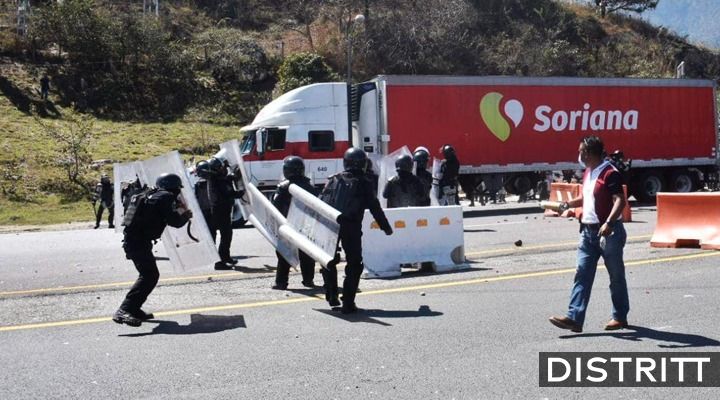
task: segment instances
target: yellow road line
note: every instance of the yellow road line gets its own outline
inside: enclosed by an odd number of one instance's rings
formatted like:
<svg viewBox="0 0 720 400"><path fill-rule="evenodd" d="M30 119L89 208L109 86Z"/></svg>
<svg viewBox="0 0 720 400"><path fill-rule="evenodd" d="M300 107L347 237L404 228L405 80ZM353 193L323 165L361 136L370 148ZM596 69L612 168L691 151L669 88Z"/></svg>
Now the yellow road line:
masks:
<svg viewBox="0 0 720 400"><path fill-rule="evenodd" d="M414 291L504 281L509 280L550 276L575 272L575 268L560 269L526 273L522 273L457 281L442 282L365 291L357 294L363 296ZM282 305L320 300L324 298L320 295L314 296L280 300L276 300L195 308L153 313L158 317L182 315L194 313L211 312ZM95 318L8 326L0 326L0 332L80 325L111 321L110 317ZM668 262L720 256L720 252L707 251L705 252L679 256L640 260L625 262L626 266L650 265Z"/></svg>
<svg viewBox="0 0 720 400"><path fill-rule="evenodd" d="M571 241L554 243L540 245L516 247L512 247L493 249L475 252L469 252L464 254L467 256L474 256L492 254L507 252L516 252L523 251L544 249L568 246L569 245L578 245L578 240ZM651 238L652 235L641 235L637 236L629 237L628 236L627 241L632 242Z"/></svg>
<svg viewBox="0 0 720 400"><path fill-rule="evenodd" d="M0 297L7 296L61 292L67 292L91 289L101 289L106 288L129 287L135 282L133 281L120 282L63 287L45 288L11 291L0 292ZM518 247L511 247L472 252L464 254L471 257L475 256L500 253L508 252L509 253L523 251L535 250L560 247L577 244L577 241L568 241L541 245ZM198 275L182 277L164 278L159 279L159 283L168 283L188 281L196 281L207 280L208 278L217 279L226 279L248 275L241 272L227 273L211 275ZM631 241L650 238L651 234L639 236L629 237L627 241Z"/></svg>
<svg viewBox="0 0 720 400"><path fill-rule="evenodd" d="M100 284L61 287L49 288L44 288L24 290L0 292L0 296L20 295L58 292L91 289L97 289L119 287L130 287L135 281L127 281L125 282L119 282ZM217 279L224 279L248 275L241 272L231 272L227 273L210 275L200 275L181 277L163 278L158 281L163 283L201 280L207 280L208 278Z"/></svg>

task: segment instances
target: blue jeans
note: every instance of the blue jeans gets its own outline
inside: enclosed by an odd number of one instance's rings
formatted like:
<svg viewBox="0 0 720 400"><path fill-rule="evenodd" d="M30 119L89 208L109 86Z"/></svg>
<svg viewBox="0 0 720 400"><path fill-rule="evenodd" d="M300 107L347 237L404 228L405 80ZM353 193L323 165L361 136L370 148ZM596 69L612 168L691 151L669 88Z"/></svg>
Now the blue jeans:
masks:
<svg viewBox="0 0 720 400"><path fill-rule="evenodd" d="M599 259L602 255L610 280L610 292L613 305L612 318L626 323L629 310L629 300L625 274L625 266L623 260L623 250L627 236L623 224L618 221L614 227L612 235L606 237L606 245L604 251L600 246L600 238L598 234L598 229L583 225L581 229L581 235L577 255L577 268L567 316L582 326L584 322Z"/></svg>

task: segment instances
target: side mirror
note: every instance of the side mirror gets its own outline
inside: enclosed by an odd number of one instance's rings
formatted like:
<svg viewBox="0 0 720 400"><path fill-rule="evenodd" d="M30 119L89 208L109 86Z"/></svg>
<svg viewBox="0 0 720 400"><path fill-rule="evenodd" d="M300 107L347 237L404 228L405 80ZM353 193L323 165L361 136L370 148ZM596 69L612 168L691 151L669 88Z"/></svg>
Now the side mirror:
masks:
<svg viewBox="0 0 720 400"><path fill-rule="evenodd" d="M262 128L256 131L256 149L258 156L262 158L264 156L267 139L267 133L266 129Z"/></svg>

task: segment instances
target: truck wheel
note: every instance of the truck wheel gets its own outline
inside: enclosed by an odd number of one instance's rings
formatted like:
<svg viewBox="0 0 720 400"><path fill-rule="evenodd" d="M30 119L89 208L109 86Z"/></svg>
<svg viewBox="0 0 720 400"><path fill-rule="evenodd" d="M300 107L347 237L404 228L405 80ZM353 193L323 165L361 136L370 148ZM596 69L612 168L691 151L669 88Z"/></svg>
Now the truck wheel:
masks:
<svg viewBox="0 0 720 400"><path fill-rule="evenodd" d="M692 192L697 190L697 186L696 182L697 180L689 170L681 169L673 172L670 177L669 184L669 188L671 192L685 193Z"/></svg>
<svg viewBox="0 0 720 400"><path fill-rule="evenodd" d="M515 195L519 195L524 194L528 192L533 188L533 184L531 180L528 176L524 175L518 175L511 177L505 185L505 190L509 193Z"/></svg>
<svg viewBox="0 0 720 400"><path fill-rule="evenodd" d="M655 171L650 171L641 175L636 182L635 189L633 192L637 199L642 202L654 202L656 197L657 193L665 190L665 182L661 174Z"/></svg>

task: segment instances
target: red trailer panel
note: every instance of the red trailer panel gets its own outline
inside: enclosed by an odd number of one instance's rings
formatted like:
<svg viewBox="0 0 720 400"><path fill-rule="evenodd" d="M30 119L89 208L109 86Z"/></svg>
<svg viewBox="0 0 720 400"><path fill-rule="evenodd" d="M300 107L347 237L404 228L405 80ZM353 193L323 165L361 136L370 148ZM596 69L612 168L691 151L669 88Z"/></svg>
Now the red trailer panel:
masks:
<svg viewBox="0 0 720 400"><path fill-rule="evenodd" d="M646 85L608 86L590 84L544 85L503 84L499 85L467 84L394 84L389 80L386 88L387 132L391 136L390 151L407 144L412 149L416 146L426 146L434 152L445 143L453 144L463 165L520 164L576 162L578 144L582 137L595 134L603 139L608 150L622 149L627 157L636 160L714 158L716 142L714 101L714 88L710 84L690 86L665 86L654 83Z"/></svg>

